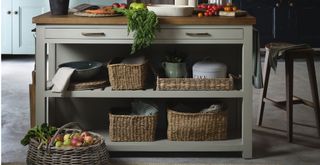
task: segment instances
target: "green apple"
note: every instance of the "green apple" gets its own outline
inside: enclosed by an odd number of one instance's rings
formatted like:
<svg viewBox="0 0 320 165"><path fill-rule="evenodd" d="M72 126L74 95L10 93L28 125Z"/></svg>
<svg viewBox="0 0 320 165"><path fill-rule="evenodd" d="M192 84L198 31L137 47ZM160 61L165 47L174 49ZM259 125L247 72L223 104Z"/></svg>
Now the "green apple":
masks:
<svg viewBox="0 0 320 165"><path fill-rule="evenodd" d="M71 138L71 134L65 134L63 138L64 141L70 140Z"/></svg>
<svg viewBox="0 0 320 165"><path fill-rule="evenodd" d="M134 2L130 4L129 9L136 10L145 9L146 7L144 3L140 3Z"/></svg>
<svg viewBox="0 0 320 165"><path fill-rule="evenodd" d="M71 141L72 140L68 139L64 141L63 144L65 146L70 146L71 145Z"/></svg>
<svg viewBox="0 0 320 165"><path fill-rule="evenodd" d="M62 141L56 141L55 146L56 147L61 147L63 143Z"/></svg>

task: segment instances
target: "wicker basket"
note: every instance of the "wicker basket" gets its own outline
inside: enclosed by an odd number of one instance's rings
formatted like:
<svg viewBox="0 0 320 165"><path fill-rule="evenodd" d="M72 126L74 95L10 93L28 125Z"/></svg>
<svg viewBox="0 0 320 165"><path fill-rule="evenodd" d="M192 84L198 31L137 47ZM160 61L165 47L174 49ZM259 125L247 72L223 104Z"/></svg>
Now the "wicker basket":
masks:
<svg viewBox="0 0 320 165"><path fill-rule="evenodd" d="M157 120L157 115L150 116L132 115L117 115L110 113L109 114L109 133L110 139L111 141L120 142L135 142L150 141L154 141L155 139L156 128Z"/></svg>
<svg viewBox="0 0 320 165"><path fill-rule="evenodd" d="M147 71L148 68L147 61L145 63L141 64L121 64L119 63L119 59L115 59L110 62L109 62L107 66L108 68L109 79L111 86L113 90L135 90L144 89L145 87L145 83Z"/></svg>
<svg viewBox="0 0 320 165"><path fill-rule="evenodd" d="M234 81L232 76L229 76L229 78L224 78L206 79L186 78L160 78L158 75L157 80L157 90L164 91L176 91L174 90L180 91L184 91L193 90L197 91L206 90L232 90L234 85Z"/></svg>
<svg viewBox="0 0 320 165"><path fill-rule="evenodd" d="M52 146L53 145L53 141L47 146L42 146L38 150L39 142L34 139L30 139L29 149L27 155L27 164L30 165L67 165L65 164L72 165L78 164L85 165L106 165L110 164L109 161L109 155L107 150L106 145L102 136L93 132L88 132L98 139L96 143L92 145L88 146L80 147L70 147L66 148L62 147L57 148ZM53 136L53 140L63 129L65 131L80 132L82 131L78 129L66 129L66 127L77 124L72 122L65 125L58 129L57 133Z"/></svg>
<svg viewBox="0 0 320 165"><path fill-rule="evenodd" d="M227 135L227 111L222 111L211 113L193 113L177 112L169 109L168 112L168 131L167 129L168 140L175 141L206 141L219 140L226 139Z"/></svg>

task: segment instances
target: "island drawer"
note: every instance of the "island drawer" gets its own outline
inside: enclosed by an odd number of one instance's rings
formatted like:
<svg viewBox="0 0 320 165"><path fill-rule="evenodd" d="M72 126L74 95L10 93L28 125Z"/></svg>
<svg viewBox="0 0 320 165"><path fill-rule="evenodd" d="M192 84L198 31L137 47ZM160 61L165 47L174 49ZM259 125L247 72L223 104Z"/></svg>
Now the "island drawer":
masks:
<svg viewBox="0 0 320 165"><path fill-rule="evenodd" d="M62 39L132 39L132 35L127 36L127 29L125 28L102 28L100 29L46 29L45 36L45 38L49 39L53 39L57 38Z"/></svg>
<svg viewBox="0 0 320 165"><path fill-rule="evenodd" d="M209 28L197 28L173 29L167 28L169 29L161 29L161 30L157 35L157 39L172 39L193 40L242 40L244 36L243 34L244 32L242 28L213 28L215 29Z"/></svg>

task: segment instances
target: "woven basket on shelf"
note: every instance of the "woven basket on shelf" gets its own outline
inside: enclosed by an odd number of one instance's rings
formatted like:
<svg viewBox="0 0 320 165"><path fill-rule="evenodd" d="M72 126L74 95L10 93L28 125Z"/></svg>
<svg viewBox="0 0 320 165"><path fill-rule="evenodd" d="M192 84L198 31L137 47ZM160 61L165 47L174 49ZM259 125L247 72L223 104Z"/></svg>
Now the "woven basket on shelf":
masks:
<svg viewBox="0 0 320 165"><path fill-rule="evenodd" d="M39 143L37 140L31 138L27 155L27 164L30 165L67 165L65 164L72 165L80 165L78 164L85 165L109 165L109 155L107 150L106 145L102 136L98 134L93 132L88 132L92 135L97 139L96 143L92 145L80 147L53 147L53 141L47 146L43 146L38 149ZM73 122L65 125L58 129L58 130L52 139L54 139L62 130L67 131L78 132L82 131L78 129L67 129L66 127L77 124Z"/></svg>
<svg viewBox="0 0 320 165"><path fill-rule="evenodd" d="M229 78L223 78L207 79L187 78L160 78L158 75L157 80L157 90L164 91L169 91L180 90L184 91L193 90L197 91L202 90L231 90L233 89L234 81L232 76L229 76Z"/></svg>
<svg viewBox="0 0 320 165"><path fill-rule="evenodd" d="M113 63L113 61L112 61L107 65L108 69L109 79L111 86L113 90L135 90L144 89L145 87L145 83L148 66L146 61L142 64L127 64Z"/></svg>
<svg viewBox="0 0 320 165"><path fill-rule="evenodd" d="M110 113L109 114L109 133L110 139L111 141L120 142L131 142L154 141L155 139L156 128L157 120L157 115L150 116L134 115L117 115Z"/></svg>
<svg viewBox="0 0 320 165"><path fill-rule="evenodd" d="M168 140L175 141L206 141L219 140L226 139L227 135L227 111L222 111L210 113L193 113L177 112L169 109L168 112L168 131L167 129Z"/></svg>

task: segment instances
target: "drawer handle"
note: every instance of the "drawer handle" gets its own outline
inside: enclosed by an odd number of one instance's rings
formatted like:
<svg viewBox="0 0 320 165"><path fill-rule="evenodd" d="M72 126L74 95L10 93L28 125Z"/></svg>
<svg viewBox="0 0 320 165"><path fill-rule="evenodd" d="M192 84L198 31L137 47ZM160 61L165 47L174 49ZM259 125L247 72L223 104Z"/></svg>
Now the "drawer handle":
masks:
<svg viewBox="0 0 320 165"><path fill-rule="evenodd" d="M91 37L101 37L105 36L105 33L101 32L93 33L82 32L81 34L84 36Z"/></svg>
<svg viewBox="0 0 320 165"><path fill-rule="evenodd" d="M209 37L212 36L208 33L186 33L187 36L194 37Z"/></svg>

